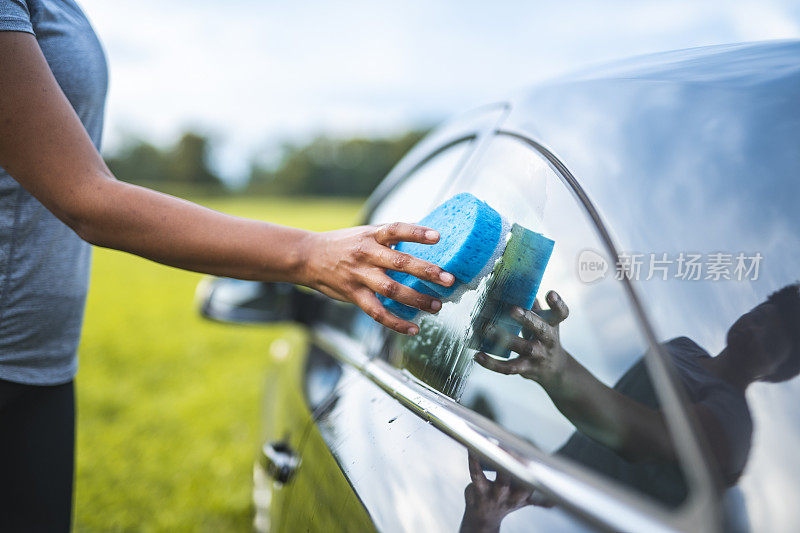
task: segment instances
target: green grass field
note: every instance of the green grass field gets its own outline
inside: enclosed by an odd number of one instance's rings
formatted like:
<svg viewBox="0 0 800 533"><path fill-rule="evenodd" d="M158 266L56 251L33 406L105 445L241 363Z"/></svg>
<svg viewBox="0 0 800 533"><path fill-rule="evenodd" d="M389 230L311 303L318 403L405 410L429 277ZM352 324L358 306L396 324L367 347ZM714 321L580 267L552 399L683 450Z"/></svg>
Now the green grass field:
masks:
<svg viewBox="0 0 800 533"><path fill-rule="evenodd" d="M79 531L247 531L250 527L250 488L253 458L256 450L261 386L268 367L268 350L271 340L288 333L296 344L303 341L299 330L278 326L233 326L207 322L198 317L193 300L195 286L202 276L158 265L120 252L96 249L80 356L80 369L77 380L78 408L78 436L75 527ZM200 201L220 211L316 230L331 229L353 224L361 201L339 200L227 199Z"/></svg>

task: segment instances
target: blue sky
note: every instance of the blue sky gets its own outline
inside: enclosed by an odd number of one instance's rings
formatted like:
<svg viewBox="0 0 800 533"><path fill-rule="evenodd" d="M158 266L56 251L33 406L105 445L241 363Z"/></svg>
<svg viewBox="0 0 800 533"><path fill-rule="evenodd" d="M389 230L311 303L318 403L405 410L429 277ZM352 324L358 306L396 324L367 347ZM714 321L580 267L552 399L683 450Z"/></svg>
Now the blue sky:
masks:
<svg viewBox="0 0 800 533"><path fill-rule="evenodd" d="M280 140L302 140L316 134L379 134L401 131L418 124L435 123L452 114L554 76L602 62L638 54L719 43L782 38L800 38L800 6L790 1L681 1L597 2L427 1L381 2L353 0L284 2L244 0L79 0L105 45L110 64L111 76L105 145L112 150L128 135L140 135L159 143L170 143L182 129L191 125L213 133L219 142L216 164L225 175L234 179L245 170L248 156L256 150L274 154Z"/></svg>

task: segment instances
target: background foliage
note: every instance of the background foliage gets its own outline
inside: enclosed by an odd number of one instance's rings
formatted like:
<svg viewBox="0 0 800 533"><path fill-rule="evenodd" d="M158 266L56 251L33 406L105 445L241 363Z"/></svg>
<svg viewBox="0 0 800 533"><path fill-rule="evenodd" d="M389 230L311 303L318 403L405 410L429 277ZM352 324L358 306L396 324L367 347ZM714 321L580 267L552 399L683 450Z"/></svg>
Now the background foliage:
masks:
<svg viewBox="0 0 800 533"><path fill-rule="evenodd" d="M105 158L109 168L116 177L123 180L155 188L164 185L174 184L221 191L224 186L218 175L211 170L209 162L211 147L211 138L201 133L189 131L183 133L174 145L166 148L160 148L144 140L130 139L118 153Z"/></svg>
<svg viewBox="0 0 800 533"><path fill-rule="evenodd" d="M370 138L359 137L351 138L317 137L305 144L285 143L276 164L267 165L254 156L250 166L248 183L242 192L246 194L297 196L366 197L399 159L425 134L425 129L388 137ZM211 161L214 148L213 138L197 131L186 131L172 147L160 148L140 139L129 139L121 149L106 158L110 169L118 178L167 192L176 192L180 195L184 191L218 194L225 191L223 180L212 168Z"/></svg>

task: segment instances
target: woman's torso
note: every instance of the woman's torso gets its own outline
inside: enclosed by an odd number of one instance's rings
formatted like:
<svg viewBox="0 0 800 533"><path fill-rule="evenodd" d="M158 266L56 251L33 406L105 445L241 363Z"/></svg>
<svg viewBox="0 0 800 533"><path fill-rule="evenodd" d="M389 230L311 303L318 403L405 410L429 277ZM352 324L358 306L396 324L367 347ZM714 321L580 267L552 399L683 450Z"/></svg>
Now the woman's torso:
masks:
<svg viewBox="0 0 800 533"><path fill-rule="evenodd" d="M56 384L71 380L77 368L76 356L88 283L91 257L90 246L50 213L0 167L0 379L35 384ZM89 22L73 0L0 0L0 29L33 32L56 79L98 149L101 140L107 83L107 66L102 48Z"/></svg>

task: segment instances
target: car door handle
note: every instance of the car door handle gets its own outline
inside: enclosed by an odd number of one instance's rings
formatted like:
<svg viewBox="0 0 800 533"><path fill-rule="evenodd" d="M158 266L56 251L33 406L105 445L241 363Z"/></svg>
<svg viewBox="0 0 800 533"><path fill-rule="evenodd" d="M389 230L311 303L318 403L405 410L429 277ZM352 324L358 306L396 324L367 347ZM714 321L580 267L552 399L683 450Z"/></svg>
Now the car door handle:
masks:
<svg viewBox="0 0 800 533"><path fill-rule="evenodd" d="M283 484L287 483L292 478L300 463L299 457L289 444L283 441L264 443L261 450L260 463L265 472L277 482Z"/></svg>

